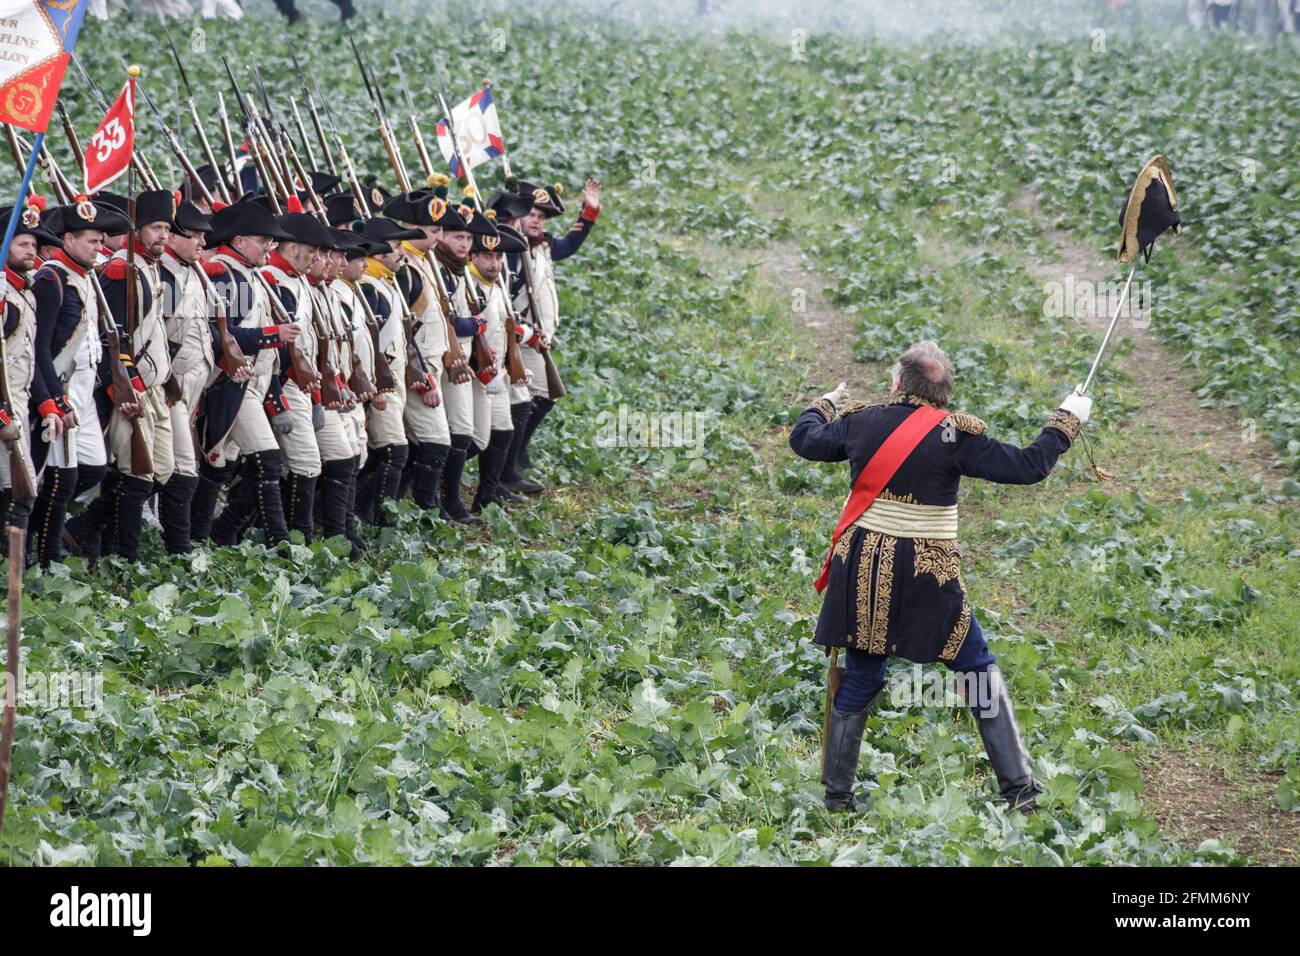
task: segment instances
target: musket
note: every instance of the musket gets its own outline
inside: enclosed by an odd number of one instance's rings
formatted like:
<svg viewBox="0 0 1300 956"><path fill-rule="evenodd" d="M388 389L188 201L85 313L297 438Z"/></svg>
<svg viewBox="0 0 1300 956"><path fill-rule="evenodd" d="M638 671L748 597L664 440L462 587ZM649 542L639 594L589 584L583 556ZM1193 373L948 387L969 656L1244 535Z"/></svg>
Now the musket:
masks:
<svg viewBox="0 0 1300 956"><path fill-rule="evenodd" d="M136 230L135 221L137 210L134 181L135 172L133 167L128 170L128 215L131 225L127 235L127 282L125 295L127 348L133 348L138 324L138 297L136 284L138 280L135 246L136 242ZM130 418L132 428L131 445L131 470L133 475L144 476L152 474L153 466L151 454L137 416L133 414ZM134 398L134 386L128 380L128 384L133 390L129 394ZM117 384L113 392L117 394Z"/></svg>
<svg viewBox="0 0 1300 956"><path fill-rule="evenodd" d="M435 171L422 134L418 119L416 105L398 54L394 53L393 57L397 70L399 81L408 109L408 124L413 136L415 147L425 173L426 178L432 177Z"/></svg>
<svg viewBox="0 0 1300 956"><path fill-rule="evenodd" d="M539 349L544 363L548 396L548 400L555 401L565 396L567 392L551 354L549 342L542 342ZM541 322L541 314L535 296L535 285L533 277L530 250L526 250L520 256L524 285L529 311L534 323L538 328L538 336L542 335Z"/></svg>
<svg viewBox="0 0 1300 956"><path fill-rule="evenodd" d="M327 142L324 130L311 93L300 65L291 46L290 53L296 74L302 87L302 91L312 123L315 132L323 154L326 165L331 175L338 175L338 169ZM295 117L297 114L297 109L295 104Z"/></svg>
<svg viewBox="0 0 1300 956"><path fill-rule="evenodd" d="M377 124L380 136L399 187L402 192L411 192L411 185L378 92L373 84L359 50L349 30L348 39L354 53L371 105Z"/></svg>
<svg viewBox="0 0 1300 956"><path fill-rule="evenodd" d="M278 198L283 195L287 200L288 192L287 186L279 180L279 172L275 163L270 156L270 147L265 138L259 138L253 105L248 102L237 82L227 59L223 55L222 62L243 118L242 124L245 136L250 148L250 153L263 184L264 189L272 206L272 211L277 215L283 212Z"/></svg>
<svg viewBox="0 0 1300 956"><path fill-rule="evenodd" d="M526 383L527 375L516 337L515 328L519 321L510 292L508 278L509 271L505 256L502 256L502 271L498 274L496 282L501 291L505 311L506 339L505 347L507 376L513 385ZM435 60L435 67L439 85L438 97L459 167L466 180L472 200L480 215L484 215L484 207L470 166L460 147L457 137L454 122L440 63ZM482 368L483 357L476 349L476 356Z"/></svg>
<svg viewBox="0 0 1300 956"><path fill-rule="evenodd" d="M161 18L171 52L186 92L186 103L190 119L200 143L204 158L213 171L222 200L228 204L234 202L235 197L217 160L199 115L190 82L176 47L165 18Z"/></svg>
<svg viewBox="0 0 1300 956"><path fill-rule="evenodd" d="M237 201L243 192L238 160L238 153L234 144L231 126L223 95L220 91L216 92L218 115L224 144L230 164L232 196Z"/></svg>
<svg viewBox="0 0 1300 956"><path fill-rule="evenodd" d="M429 271L432 275L435 294L447 328L448 347L442 358L444 368L453 382L459 384L469 380L472 373L460 345L453 323L453 311L449 292L444 283L438 264L434 260ZM405 192L410 192L410 183L376 85L372 84L360 52L349 34L350 41L369 96L382 140L400 189ZM405 303L405 296L401 294L400 298L409 314L409 305ZM413 335L414 326L413 319L408 334ZM482 349L488 348L483 342Z"/></svg>
<svg viewBox="0 0 1300 956"><path fill-rule="evenodd" d="M223 352L221 363L230 376L242 366L251 364L251 360L245 355L229 329L228 318L224 300L217 294L201 264L194 262L189 264L189 268L198 281L209 307L214 310L219 339ZM156 120L169 146L186 175L197 186L206 202L211 206L214 198L206 185L198 175L181 142L167 124L162 114L142 84L137 83L137 88L143 95Z"/></svg>
<svg viewBox="0 0 1300 956"><path fill-rule="evenodd" d="M270 142L274 143L279 149L282 176L286 187L292 188L293 175L285 155L285 143L288 138L282 125L276 121L271 105L270 100L255 59L250 59L249 69L262 101L264 113L264 123L260 114L256 114Z"/></svg>
<svg viewBox="0 0 1300 956"><path fill-rule="evenodd" d="M289 102L295 125L298 130L301 143L310 165L313 169L318 168L315 155L296 101L291 98ZM330 158L327 154L326 159Z"/></svg>

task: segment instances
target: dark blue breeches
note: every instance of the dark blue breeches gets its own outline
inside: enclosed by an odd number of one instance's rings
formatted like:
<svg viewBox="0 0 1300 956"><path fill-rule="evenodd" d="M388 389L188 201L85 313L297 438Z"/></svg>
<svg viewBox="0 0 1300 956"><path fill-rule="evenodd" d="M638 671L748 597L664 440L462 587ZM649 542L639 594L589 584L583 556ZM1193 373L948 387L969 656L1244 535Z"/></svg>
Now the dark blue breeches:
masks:
<svg viewBox="0 0 1300 956"><path fill-rule="evenodd" d="M871 654L849 646L847 650L845 675L834 701L835 709L847 713L855 713L863 709L885 685L888 655ZM957 656L946 665L954 672L974 673L986 670L996 662L983 636L977 621L972 614L970 630Z"/></svg>

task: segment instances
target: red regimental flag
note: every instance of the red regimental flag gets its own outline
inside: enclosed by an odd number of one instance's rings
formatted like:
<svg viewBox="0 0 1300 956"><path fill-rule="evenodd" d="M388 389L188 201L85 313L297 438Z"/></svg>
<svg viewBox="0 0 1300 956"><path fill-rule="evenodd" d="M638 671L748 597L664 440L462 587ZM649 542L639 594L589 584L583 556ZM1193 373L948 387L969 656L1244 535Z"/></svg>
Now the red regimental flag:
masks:
<svg viewBox="0 0 1300 956"><path fill-rule="evenodd" d="M128 169L134 150L134 122L135 80L131 77L87 144L85 150L85 175L86 193L93 194L103 189L119 177Z"/></svg>

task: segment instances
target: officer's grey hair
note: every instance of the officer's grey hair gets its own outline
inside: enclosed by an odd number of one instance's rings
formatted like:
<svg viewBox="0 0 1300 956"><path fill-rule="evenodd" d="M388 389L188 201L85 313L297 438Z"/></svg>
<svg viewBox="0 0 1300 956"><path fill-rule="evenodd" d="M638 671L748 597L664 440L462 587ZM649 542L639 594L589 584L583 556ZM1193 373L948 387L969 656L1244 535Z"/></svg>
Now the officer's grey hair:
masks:
<svg viewBox="0 0 1300 956"><path fill-rule="evenodd" d="M954 381L954 365L944 351L933 340L926 340L909 346L893 369L893 378L898 391L913 395L939 407L946 406L951 397Z"/></svg>

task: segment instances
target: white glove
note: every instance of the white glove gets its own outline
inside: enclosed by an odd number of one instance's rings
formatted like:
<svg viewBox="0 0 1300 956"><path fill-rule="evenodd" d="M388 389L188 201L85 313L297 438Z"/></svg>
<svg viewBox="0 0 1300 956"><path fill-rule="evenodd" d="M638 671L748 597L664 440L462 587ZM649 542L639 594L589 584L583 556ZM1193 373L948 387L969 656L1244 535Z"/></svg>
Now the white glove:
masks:
<svg viewBox="0 0 1300 956"><path fill-rule="evenodd" d="M822 396L822 398L830 402L833 406L837 407L848 399L849 394L846 382L840 382L834 390Z"/></svg>
<svg viewBox="0 0 1300 956"><path fill-rule="evenodd" d="M1062 401L1059 408L1072 414L1082 423L1088 423L1092 407L1092 399L1082 393L1082 385L1076 385L1075 390Z"/></svg>

